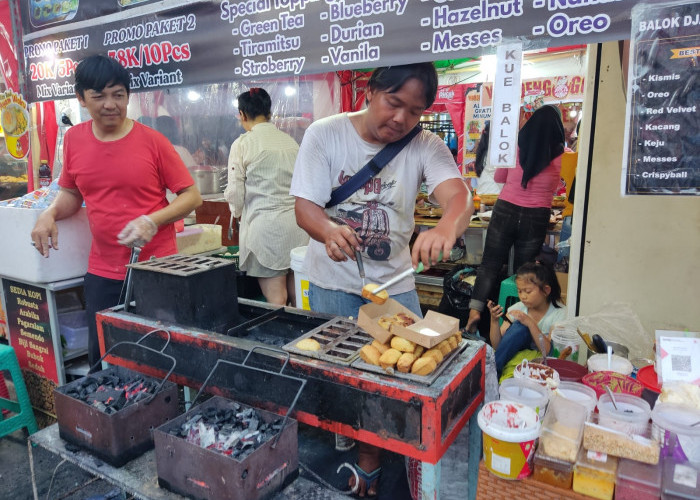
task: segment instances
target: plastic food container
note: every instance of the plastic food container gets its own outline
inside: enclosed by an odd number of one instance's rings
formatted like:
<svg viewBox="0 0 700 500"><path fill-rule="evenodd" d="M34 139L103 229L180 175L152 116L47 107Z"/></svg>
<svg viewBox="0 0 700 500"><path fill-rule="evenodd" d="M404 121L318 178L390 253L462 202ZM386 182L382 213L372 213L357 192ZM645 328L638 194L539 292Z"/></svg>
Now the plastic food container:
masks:
<svg viewBox="0 0 700 500"><path fill-rule="evenodd" d="M517 365L513 373L514 378L518 379L527 378L533 380L541 385L550 389L553 389L557 387L560 381L559 374L553 368L540 363L530 362L526 359Z"/></svg>
<svg viewBox="0 0 700 500"><path fill-rule="evenodd" d="M661 500L700 500L700 468L696 467L689 463L685 463L679 462L672 457L666 457L663 462L662 489Z"/></svg>
<svg viewBox="0 0 700 500"><path fill-rule="evenodd" d="M88 323L85 309L71 312L62 313L58 315L60 332L66 342L66 349L71 350L80 350L87 349L88 343Z"/></svg>
<svg viewBox="0 0 700 500"><path fill-rule="evenodd" d="M535 450L535 441L539 435L541 426L539 418L535 411L529 407L518 403L507 401L494 401L485 405L478 414L478 424L482 431L485 466L490 472L499 477L507 479L522 479L530 475L532 471L532 461Z"/></svg>
<svg viewBox="0 0 700 500"><path fill-rule="evenodd" d="M661 489L662 467L661 463L653 464L646 464L627 459L620 459L618 466L615 494L615 500L657 500L661 494Z"/></svg>
<svg viewBox="0 0 700 500"><path fill-rule="evenodd" d="M565 489L571 489L573 480L573 472L574 464L569 462L564 461L549 457L543 454L538 450L534 457L534 469L533 478L538 481L557 487Z"/></svg>
<svg viewBox="0 0 700 500"><path fill-rule="evenodd" d="M558 373L560 381L565 381L580 382L585 375L589 373L587 367L579 364L573 361L563 360L555 358L547 358L547 362L548 366L554 369ZM541 362L541 358L537 358L532 362Z"/></svg>
<svg viewBox="0 0 700 500"><path fill-rule="evenodd" d="M640 397L626 394L617 394L615 398L617 408L616 409L608 393L601 395L598 401L599 421L600 425L612 429L631 434L641 434L646 430L651 414L650 404Z"/></svg>
<svg viewBox="0 0 700 500"><path fill-rule="evenodd" d="M591 388L581 383L566 381L562 381L559 386L557 391L561 396L584 406L588 411L588 416L595 410L597 403L597 396L595 391Z"/></svg>
<svg viewBox="0 0 700 500"><path fill-rule="evenodd" d="M588 359L587 364L589 372L610 371L622 374L627 376L631 374L634 368L631 362L625 358L614 354L611 357L611 368L608 370L608 361L607 354L595 354Z"/></svg>
<svg viewBox="0 0 700 500"><path fill-rule="evenodd" d="M579 358L581 339L576 330L575 327L569 327L562 325L555 325L551 335L551 341L552 347L550 355L555 358L559 358L563 352L569 353L561 359L577 362Z"/></svg>
<svg viewBox="0 0 700 500"><path fill-rule="evenodd" d="M658 383L658 377L653 365L648 365L644 367L639 369L637 373L636 379L646 388L654 392L659 393L662 391Z"/></svg>
<svg viewBox="0 0 700 500"><path fill-rule="evenodd" d="M618 459L613 456L606 456L604 454L588 453L583 447L579 453L574 469L573 490L578 493L602 500L612 500L615 486L616 472L618 463Z"/></svg>
<svg viewBox="0 0 700 500"><path fill-rule="evenodd" d="M693 423L700 421L700 411L684 405L659 402L655 406L652 412L653 430L653 436L659 441L661 448L661 456L675 457L679 462L687 460L697 467L700 467L700 425L692 426Z"/></svg>
<svg viewBox="0 0 700 500"><path fill-rule="evenodd" d="M581 443L587 413L584 406L560 396L556 395L550 401L549 410L543 422L538 449L543 455L572 463L576 460Z"/></svg>
<svg viewBox="0 0 700 500"><path fill-rule="evenodd" d="M609 386L613 393L617 393L631 394L637 396L641 396L643 391L644 387L641 383L632 378L615 372L605 371L590 373L583 377L582 382L585 385L593 389L599 397L606 392L605 386Z"/></svg>
<svg viewBox="0 0 700 500"><path fill-rule="evenodd" d="M544 387L533 380L509 378L503 381L499 387L499 391L501 400L513 401L533 408L542 419L545 415L547 406L549 399L549 391Z"/></svg>
<svg viewBox="0 0 700 500"><path fill-rule="evenodd" d="M590 420L585 423L584 428L583 448L589 450L623 458L627 458L649 464L656 464L659 460L659 443L651 437L651 425L647 424L646 428L642 434L632 434L609 428L599 424L599 414L592 414Z"/></svg>

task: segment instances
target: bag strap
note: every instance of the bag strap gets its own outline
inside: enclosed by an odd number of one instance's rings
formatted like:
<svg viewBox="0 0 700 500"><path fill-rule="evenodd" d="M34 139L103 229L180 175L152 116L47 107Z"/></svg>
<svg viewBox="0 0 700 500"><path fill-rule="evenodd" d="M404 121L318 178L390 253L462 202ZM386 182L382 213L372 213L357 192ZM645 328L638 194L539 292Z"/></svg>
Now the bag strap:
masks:
<svg viewBox="0 0 700 500"><path fill-rule="evenodd" d="M331 197L325 207L328 208L332 207L343 201L355 192L362 187L396 156L422 129L419 124L415 126L408 134L399 140L388 144L380 151L360 170L355 174L346 182L331 193Z"/></svg>

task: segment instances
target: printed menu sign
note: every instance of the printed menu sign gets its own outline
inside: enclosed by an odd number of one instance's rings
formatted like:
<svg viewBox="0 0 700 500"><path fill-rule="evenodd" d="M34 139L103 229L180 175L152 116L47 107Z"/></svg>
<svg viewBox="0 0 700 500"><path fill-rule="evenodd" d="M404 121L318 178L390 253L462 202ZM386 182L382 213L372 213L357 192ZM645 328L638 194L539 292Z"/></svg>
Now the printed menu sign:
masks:
<svg viewBox="0 0 700 500"><path fill-rule="evenodd" d="M623 171L622 188L623 194L675 194L700 195L700 66L700 3L695 3L634 8L632 22L633 29L628 97L627 143Z"/></svg>
<svg viewBox="0 0 700 500"><path fill-rule="evenodd" d="M6 313L10 343L15 350L20 366L43 377L59 383L56 365L56 358L53 345L46 291L42 288L6 279L2 281L7 309Z"/></svg>
<svg viewBox="0 0 700 500"><path fill-rule="evenodd" d="M494 53L496 46L516 40L527 50L621 39L629 33L629 15L633 0L488 0L472 1L420 0L128 0L20 0L23 31L23 48L28 84L26 92L29 102L73 97L73 75L78 62L88 55L100 53L114 57L130 71L134 91L181 86L313 74L416 62L471 57Z"/></svg>

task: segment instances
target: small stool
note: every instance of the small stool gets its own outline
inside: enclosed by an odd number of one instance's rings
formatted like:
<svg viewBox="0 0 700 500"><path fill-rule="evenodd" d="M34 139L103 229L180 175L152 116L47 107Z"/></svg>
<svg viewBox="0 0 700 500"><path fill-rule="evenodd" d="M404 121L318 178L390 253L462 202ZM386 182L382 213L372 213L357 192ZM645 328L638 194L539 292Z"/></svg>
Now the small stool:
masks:
<svg viewBox="0 0 700 500"><path fill-rule="evenodd" d="M501 282L500 287L498 303L502 307L505 314L509 307L519 301L516 282L515 281L516 275L512 275Z"/></svg>
<svg viewBox="0 0 700 500"><path fill-rule="evenodd" d="M9 371L14 385L17 398L17 402L4 398L0 397L0 409L6 409L16 414L10 417L0 421L0 438L24 427L26 427L30 435L38 430L28 394L15 352L12 347L0 344L0 370L5 370Z"/></svg>

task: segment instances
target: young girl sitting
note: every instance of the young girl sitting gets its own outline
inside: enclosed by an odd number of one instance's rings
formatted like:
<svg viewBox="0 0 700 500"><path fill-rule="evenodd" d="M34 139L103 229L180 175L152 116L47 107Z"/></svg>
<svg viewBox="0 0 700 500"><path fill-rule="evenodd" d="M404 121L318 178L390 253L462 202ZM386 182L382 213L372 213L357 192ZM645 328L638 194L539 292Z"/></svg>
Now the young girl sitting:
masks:
<svg viewBox="0 0 700 500"><path fill-rule="evenodd" d="M554 325L565 320L567 313L566 307L561 302L561 289L552 266L536 262L523 264L517 271L516 280L519 301L509 308L501 326L498 319L503 315L503 307L489 300L487 304L490 311L490 342L495 351L496 366L499 377L505 365L520 351L526 349L542 349L548 353L550 349L549 335Z"/></svg>

